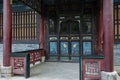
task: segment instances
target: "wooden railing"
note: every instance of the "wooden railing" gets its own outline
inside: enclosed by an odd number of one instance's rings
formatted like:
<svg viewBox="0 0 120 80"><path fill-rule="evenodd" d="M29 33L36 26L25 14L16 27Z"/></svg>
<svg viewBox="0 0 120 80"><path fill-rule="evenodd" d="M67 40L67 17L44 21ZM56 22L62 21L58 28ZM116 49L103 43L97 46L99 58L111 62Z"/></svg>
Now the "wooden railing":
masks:
<svg viewBox="0 0 120 80"><path fill-rule="evenodd" d="M11 64L12 68L13 72L12 70L13 74L22 75L23 75L27 78L31 77L30 76L30 64L34 64L33 65L37 62L42 60L42 56L44 56L45 52L45 50L43 49L39 49L35 50L31 50L27 51L15 52L11 53Z"/></svg>
<svg viewBox="0 0 120 80"><path fill-rule="evenodd" d="M104 66L105 68L104 63L104 56L96 56L92 55L94 56L80 56L80 80L84 80L88 79L93 80L101 80L101 71L104 71Z"/></svg>

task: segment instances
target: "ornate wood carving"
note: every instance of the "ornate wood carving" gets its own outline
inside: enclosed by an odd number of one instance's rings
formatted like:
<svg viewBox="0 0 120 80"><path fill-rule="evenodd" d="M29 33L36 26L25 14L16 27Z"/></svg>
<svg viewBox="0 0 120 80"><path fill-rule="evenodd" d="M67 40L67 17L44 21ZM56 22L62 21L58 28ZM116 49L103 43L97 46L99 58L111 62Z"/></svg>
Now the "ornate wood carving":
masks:
<svg viewBox="0 0 120 80"><path fill-rule="evenodd" d="M25 57L15 57L13 58L12 59L12 63L13 69L13 73L18 74L24 74L25 72Z"/></svg>
<svg viewBox="0 0 120 80"><path fill-rule="evenodd" d="M27 51L19 52L12 53L11 58L11 65L13 68L13 74L23 75L27 76L25 77L28 78L30 74L29 70L30 72L30 67L29 69L30 65L30 64L34 64L38 61L41 61L43 54L44 56L45 50L43 49L38 49L36 50L31 50Z"/></svg>
<svg viewBox="0 0 120 80"><path fill-rule="evenodd" d="M82 70L83 76L83 80L89 79L100 80L100 74L102 70L103 72L104 68L104 63L103 59L83 59L82 61L83 65L82 63L83 67L82 65L83 71Z"/></svg>

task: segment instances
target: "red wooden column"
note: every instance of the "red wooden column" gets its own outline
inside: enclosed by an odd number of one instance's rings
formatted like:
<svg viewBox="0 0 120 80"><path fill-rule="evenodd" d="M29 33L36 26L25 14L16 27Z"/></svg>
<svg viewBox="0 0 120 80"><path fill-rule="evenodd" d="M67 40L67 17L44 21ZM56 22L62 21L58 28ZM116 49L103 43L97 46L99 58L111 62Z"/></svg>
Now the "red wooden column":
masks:
<svg viewBox="0 0 120 80"><path fill-rule="evenodd" d="M100 7L99 20L99 26L98 31L99 29L98 40L98 55L103 55L103 10L102 3L101 1Z"/></svg>
<svg viewBox="0 0 120 80"><path fill-rule="evenodd" d="M44 18L41 14L40 21L40 48L44 49Z"/></svg>
<svg viewBox="0 0 120 80"><path fill-rule="evenodd" d="M3 66L10 66L10 56L11 50L12 46L11 48L12 44L12 5L10 4L11 0L3 0Z"/></svg>
<svg viewBox="0 0 120 80"><path fill-rule="evenodd" d="M114 42L113 27L113 0L103 0L103 18L104 32L104 48L105 62L105 71L110 72L114 71L113 70L113 46Z"/></svg>
<svg viewBox="0 0 120 80"><path fill-rule="evenodd" d="M40 23L40 48L44 49L44 21L43 10L44 12L43 4L43 0L41 0L41 10Z"/></svg>

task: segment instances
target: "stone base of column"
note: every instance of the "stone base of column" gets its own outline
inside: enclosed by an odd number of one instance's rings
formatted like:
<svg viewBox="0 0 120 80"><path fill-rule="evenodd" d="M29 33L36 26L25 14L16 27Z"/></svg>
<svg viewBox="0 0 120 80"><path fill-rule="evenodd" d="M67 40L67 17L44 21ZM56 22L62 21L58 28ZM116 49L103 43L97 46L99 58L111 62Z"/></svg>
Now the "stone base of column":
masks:
<svg viewBox="0 0 120 80"><path fill-rule="evenodd" d="M12 77L12 67L10 65L9 67L1 66L1 77L6 77L4 78L8 77L6 78L11 77Z"/></svg>
<svg viewBox="0 0 120 80"><path fill-rule="evenodd" d="M101 80L119 80L118 77L119 77L116 71L112 72L108 72L102 71L101 74Z"/></svg>
<svg viewBox="0 0 120 80"><path fill-rule="evenodd" d="M45 56L42 56L42 58L41 62L45 62Z"/></svg>

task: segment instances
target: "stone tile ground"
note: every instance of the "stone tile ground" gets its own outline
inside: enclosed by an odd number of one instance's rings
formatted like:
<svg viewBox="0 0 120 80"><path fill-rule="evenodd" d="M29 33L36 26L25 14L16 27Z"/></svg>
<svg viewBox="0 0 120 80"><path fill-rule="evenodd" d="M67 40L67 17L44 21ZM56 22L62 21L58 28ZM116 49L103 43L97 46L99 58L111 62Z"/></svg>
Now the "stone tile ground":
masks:
<svg viewBox="0 0 120 80"><path fill-rule="evenodd" d="M79 64L77 63L67 63L53 62L46 62L41 64L35 65L36 66L32 67L30 73L31 71L31 77L27 79L24 78L24 76L16 76L5 78L0 78L0 80L79 80ZM120 66L115 66L115 69L119 71L120 71ZM120 80L120 78L116 79L119 80Z"/></svg>
<svg viewBox="0 0 120 80"><path fill-rule="evenodd" d="M28 80L79 80L79 63L67 63L53 62L44 62L46 63L39 64L31 68L31 77L27 79ZM13 76L15 77L4 78L0 78L0 80L26 80L23 76Z"/></svg>
<svg viewBox="0 0 120 80"><path fill-rule="evenodd" d="M54 62L47 62L39 64L38 64L32 67L31 68L31 72L30 70L31 75L30 75L31 77L27 79L24 78L26 77L22 76L16 76L5 78L0 78L0 80L75 80L79 80L79 63L68 63ZM120 66L114 66L115 70L120 73ZM2 61L2 57L0 57L0 64ZM119 80L120 80L120 78L118 79Z"/></svg>

